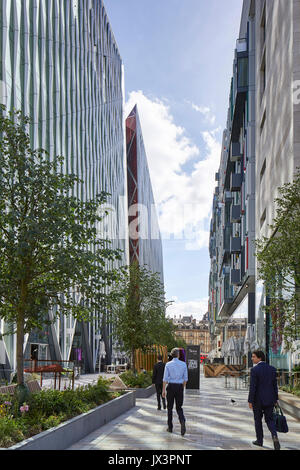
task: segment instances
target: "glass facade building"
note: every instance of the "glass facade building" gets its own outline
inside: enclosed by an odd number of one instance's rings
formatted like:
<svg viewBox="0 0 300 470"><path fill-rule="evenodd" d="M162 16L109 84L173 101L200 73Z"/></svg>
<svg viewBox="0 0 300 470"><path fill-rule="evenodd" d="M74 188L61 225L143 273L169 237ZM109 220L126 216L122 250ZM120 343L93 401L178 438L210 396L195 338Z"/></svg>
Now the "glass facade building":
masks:
<svg viewBox="0 0 300 470"><path fill-rule="evenodd" d="M153 193L152 188L150 175L137 106L135 106L129 115L126 120L126 135L127 157L128 179L128 204L129 226L129 254L131 263L136 261L141 265L146 266L152 273L159 273L163 285L163 262L162 243Z"/></svg>
<svg viewBox="0 0 300 470"><path fill-rule="evenodd" d="M128 264L127 213L127 177L125 144L123 66L116 42L113 35L102 0L0 0L0 100L9 109L20 109L32 118L30 133L32 148L45 148L51 157L62 154L65 158L65 172L77 174L84 182L76 188L78 198L85 200L91 199L99 192L106 191L112 195L108 203L114 208L115 216L108 221L113 247L123 249L124 257L120 264ZM25 357L30 357L37 348L40 359L66 359L77 356L86 372L94 370L101 333L99 320L92 324L77 324L72 317L63 317L44 332L32 334L27 339ZM8 371L15 369L15 338L6 335L4 340L6 359L1 369ZM0 333L6 332L6 325L0 321Z"/></svg>

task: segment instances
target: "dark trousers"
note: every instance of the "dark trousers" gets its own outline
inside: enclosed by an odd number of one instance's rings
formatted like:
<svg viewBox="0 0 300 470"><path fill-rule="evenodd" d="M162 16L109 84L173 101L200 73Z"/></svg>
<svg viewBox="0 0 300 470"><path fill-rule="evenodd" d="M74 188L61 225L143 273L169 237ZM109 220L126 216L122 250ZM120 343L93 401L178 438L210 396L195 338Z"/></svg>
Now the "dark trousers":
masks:
<svg viewBox="0 0 300 470"><path fill-rule="evenodd" d="M165 398L162 397L163 384L162 383L160 384L155 384L156 389L157 397L158 408L161 408L161 401L162 399L163 407L166 408L166 406Z"/></svg>
<svg viewBox="0 0 300 470"><path fill-rule="evenodd" d="M257 440L259 443L263 443L263 437L264 439L262 422L263 416L265 417L265 421L270 431L272 436L277 436L276 426L273 417L273 412L274 406L271 406L265 407L259 404L255 404L253 405L253 409L255 424L255 428L256 432Z"/></svg>
<svg viewBox="0 0 300 470"><path fill-rule="evenodd" d="M176 409L180 423L185 422L185 419L182 407L183 404L184 394L183 395L184 388L182 384L175 384L169 383L167 387L167 397L168 419L168 425L169 429L173 430L173 412L174 400L176 404Z"/></svg>

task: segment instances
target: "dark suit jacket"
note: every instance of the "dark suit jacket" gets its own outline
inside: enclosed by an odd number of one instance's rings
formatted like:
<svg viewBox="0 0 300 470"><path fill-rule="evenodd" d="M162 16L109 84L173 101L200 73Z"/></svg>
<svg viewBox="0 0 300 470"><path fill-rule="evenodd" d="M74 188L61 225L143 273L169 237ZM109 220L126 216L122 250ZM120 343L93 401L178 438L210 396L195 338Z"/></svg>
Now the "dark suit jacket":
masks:
<svg viewBox="0 0 300 470"><path fill-rule="evenodd" d="M159 362L155 364L153 369L152 382L154 384L162 384L163 382L164 371L165 367L165 363L161 362Z"/></svg>
<svg viewBox="0 0 300 470"><path fill-rule="evenodd" d="M251 369L250 386L248 402L254 405L265 407L272 406L278 401L278 390L276 374L276 369L269 365L264 362L261 362Z"/></svg>

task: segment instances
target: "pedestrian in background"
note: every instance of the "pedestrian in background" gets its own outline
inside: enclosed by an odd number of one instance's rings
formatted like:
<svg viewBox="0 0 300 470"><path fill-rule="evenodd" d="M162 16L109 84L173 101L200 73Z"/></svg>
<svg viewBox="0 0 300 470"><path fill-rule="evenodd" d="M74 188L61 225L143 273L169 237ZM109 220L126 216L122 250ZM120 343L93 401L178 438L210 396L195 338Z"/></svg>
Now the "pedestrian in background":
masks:
<svg viewBox="0 0 300 470"><path fill-rule="evenodd" d="M179 348L174 348L171 352L172 360L165 365L165 368L163 380L163 388L162 397L167 398L168 418L168 426L167 431L171 433L173 432L173 414L174 400L176 404L176 409L181 426L181 433L182 437L186 433L185 417L182 409L184 398L184 389L188 380L188 373L186 363L179 360Z"/></svg>
<svg viewBox="0 0 300 470"><path fill-rule="evenodd" d="M163 359L161 355L158 355L158 362L154 365L152 377L152 383L155 384L157 396L158 410L161 410L161 398L162 400L163 408L166 409L166 403L165 398L162 397L163 385L163 378L164 374L165 364L162 359Z"/></svg>
<svg viewBox="0 0 300 470"><path fill-rule="evenodd" d="M249 408L253 410L255 423L255 427L257 440L252 444L262 447L264 438L263 431L262 420L264 415L267 426L271 433L275 450L280 450L280 445L277 434L275 422L273 416L274 407L278 401L278 390L276 369L265 362L265 354L261 351L254 351L252 354L252 361L255 366L251 369L250 382L250 387L248 400L249 404Z"/></svg>

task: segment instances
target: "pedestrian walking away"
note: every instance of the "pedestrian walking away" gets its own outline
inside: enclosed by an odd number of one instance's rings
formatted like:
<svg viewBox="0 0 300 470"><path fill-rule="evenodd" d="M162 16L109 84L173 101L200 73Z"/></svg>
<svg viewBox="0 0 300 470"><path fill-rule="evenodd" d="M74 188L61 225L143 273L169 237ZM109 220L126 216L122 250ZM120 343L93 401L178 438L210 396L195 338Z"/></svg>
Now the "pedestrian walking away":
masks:
<svg viewBox="0 0 300 470"><path fill-rule="evenodd" d="M252 444L262 447L264 438L263 431L262 420L264 415L267 425L272 437L275 450L280 450L280 445L276 429L276 425L273 416L274 407L278 402L278 391L276 369L265 362L265 354L261 351L254 351L252 354L252 361L255 366L251 369L250 382L250 387L248 400L249 404L249 408L253 410L254 416L256 436L256 441Z"/></svg>
<svg viewBox="0 0 300 470"><path fill-rule="evenodd" d="M181 426L181 433L182 437L186 433L185 417L182 409L184 398L184 389L188 380L188 373L186 363L179 360L179 348L174 348L171 352L172 360L165 365L165 368L163 380L163 390L162 397L167 398L168 418L168 425L167 432L173 432L173 413L174 401L176 404L176 409Z"/></svg>
<svg viewBox="0 0 300 470"><path fill-rule="evenodd" d="M163 385L163 379L165 367L165 363L163 362L162 357L161 355L158 355L158 362L154 365L152 377L152 383L155 384L157 396L158 410L161 410L161 402L162 400L163 408L166 409L166 402L165 398L162 397Z"/></svg>

